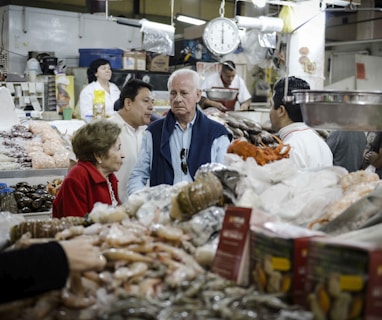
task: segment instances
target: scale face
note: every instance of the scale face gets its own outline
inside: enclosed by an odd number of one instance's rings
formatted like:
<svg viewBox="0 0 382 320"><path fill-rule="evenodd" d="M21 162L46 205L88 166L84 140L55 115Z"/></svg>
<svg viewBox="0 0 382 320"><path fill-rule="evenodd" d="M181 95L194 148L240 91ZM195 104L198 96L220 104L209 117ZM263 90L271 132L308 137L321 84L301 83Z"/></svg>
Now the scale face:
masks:
<svg viewBox="0 0 382 320"><path fill-rule="evenodd" d="M208 22L204 31L203 36L203 40L208 49L209 50L216 55L225 55L234 52L238 48L240 41L239 34L239 30L235 22L230 19L222 17L218 17Z"/></svg>

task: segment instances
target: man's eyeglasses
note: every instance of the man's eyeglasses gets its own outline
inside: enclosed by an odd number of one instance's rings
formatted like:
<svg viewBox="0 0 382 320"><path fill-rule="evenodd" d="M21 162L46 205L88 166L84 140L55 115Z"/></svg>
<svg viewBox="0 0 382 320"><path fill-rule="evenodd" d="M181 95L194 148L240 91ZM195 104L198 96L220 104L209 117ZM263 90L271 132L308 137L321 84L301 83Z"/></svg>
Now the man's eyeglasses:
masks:
<svg viewBox="0 0 382 320"><path fill-rule="evenodd" d="M186 160L187 156L187 149L183 148L182 148L180 153L181 167L182 170L185 175L188 173L188 168Z"/></svg>

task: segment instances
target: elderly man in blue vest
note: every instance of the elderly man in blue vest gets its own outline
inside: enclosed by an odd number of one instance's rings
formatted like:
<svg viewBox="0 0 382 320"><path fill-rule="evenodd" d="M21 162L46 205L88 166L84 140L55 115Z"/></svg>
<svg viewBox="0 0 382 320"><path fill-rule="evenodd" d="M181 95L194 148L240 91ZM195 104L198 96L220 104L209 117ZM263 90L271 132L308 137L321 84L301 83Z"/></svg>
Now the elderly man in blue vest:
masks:
<svg viewBox="0 0 382 320"><path fill-rule="evenodd" d="M197 72L187 69L179 69L170 75L168 82L171 108L164 118L155 121L149 125L143 138L139 156L136 164L128 179L128 194L130 195L144 188L149 180L152 187L161 184L172 185L182 181L192 182L197 170L201 165L208 163L224 163L224 156L230 143L232 136L222 124L208 118L198 107L198 103L201 97L200 80Z"/></svg>

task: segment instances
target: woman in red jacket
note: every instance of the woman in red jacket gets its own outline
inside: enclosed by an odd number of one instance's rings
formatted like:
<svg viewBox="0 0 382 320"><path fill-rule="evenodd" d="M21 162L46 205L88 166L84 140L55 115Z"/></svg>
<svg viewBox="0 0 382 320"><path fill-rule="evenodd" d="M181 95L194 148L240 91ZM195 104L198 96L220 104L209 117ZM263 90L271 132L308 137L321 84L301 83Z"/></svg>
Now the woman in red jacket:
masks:
<svg viewBox="0 0 382 320"><path fill-rule="evenodd" d="M72 141L72 147L78 161L76 165L72 167L65 178L61 187L53 203L53 217L59 218L67 216L78 216L82 217L91 212L96 202L98 202L116 206L121 203L118 195L118 181L114 173L120 169L124 156L121 151L121 144L119 136L121 131L119 125L105 119L100 119L87 124L77 130L73 136Z"/></svg>

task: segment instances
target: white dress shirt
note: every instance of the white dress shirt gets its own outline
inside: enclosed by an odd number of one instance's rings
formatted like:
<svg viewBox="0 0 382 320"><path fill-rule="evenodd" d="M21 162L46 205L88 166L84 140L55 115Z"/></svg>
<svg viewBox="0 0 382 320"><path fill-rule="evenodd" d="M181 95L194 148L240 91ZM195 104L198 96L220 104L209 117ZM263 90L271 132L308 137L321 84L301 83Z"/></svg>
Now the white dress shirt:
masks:
<svg viewBox="0 0 382 320"><path fill-rule="evenodd" d="M116 112L108 119L120 125L122 130L120 135L121 145L121 150L126 158L123 159L123 163L119 171L115 173L119 181L118 184L118 189L119 197L122 203L127 202L127 189L128 179L132 170L136 163L138 158L139 152L142 142L142 138L144 134L145 130L147 126L141 126L136 129L130 125L120 116L118 112Z"/></svg>

